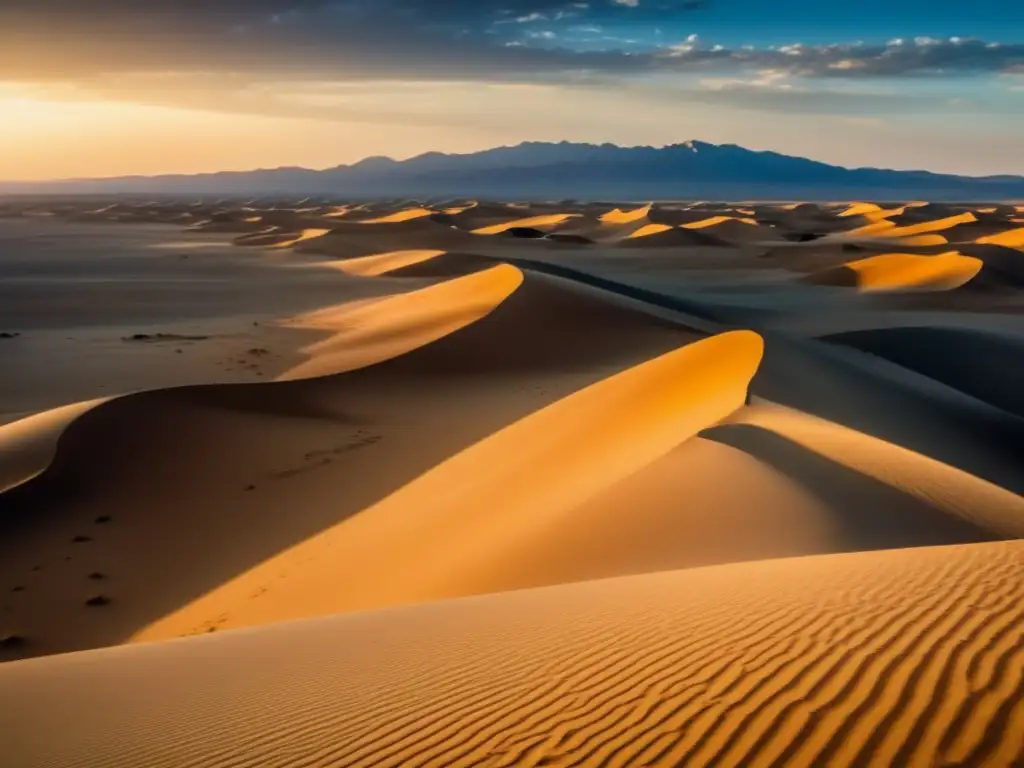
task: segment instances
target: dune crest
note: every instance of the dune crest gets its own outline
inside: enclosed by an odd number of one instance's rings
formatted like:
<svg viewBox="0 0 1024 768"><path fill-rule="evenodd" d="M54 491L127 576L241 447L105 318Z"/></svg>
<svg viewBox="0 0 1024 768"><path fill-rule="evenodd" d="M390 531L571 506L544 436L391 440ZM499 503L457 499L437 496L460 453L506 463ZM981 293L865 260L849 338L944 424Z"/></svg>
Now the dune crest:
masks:
<svg viewBox="0 0 1024 768"><path fill-rule="evenodd" d="M407 221L432 215L436 212L426 208L416 207L398 211L379 217L361 220L360 223L365 224L378 224L395 223Z"/></svg>
<svg viewBox="0 0 1024 768"><path fill-rule="evenodd" d="M616 208L601 215L599 221L604 224L626 224L646 220L653 206L649 204L636 209L627 211Z"/></svg>
<svg viewBox="0 0 1024 768"><path fill-rule="evenodd" d="M494 572L506 553L529 548L528 542L581 502L660 457L680 443L741 407L764 350L759 335L739 330L691 344L588 387L528 417L455 456L359 515L257 568L139 634L137 641L173 636L228 610L232 627L273 620L438 598L513 587L520 578L513 556L501 576ZM255 602L242 597L300 556L308 563L296 577L278 581ZM389 552L386 566L381 568L380 553ZM338 584L337 589L323 590L326 583Z"/></svg>
<svg viewBox="0 0 1024 768"><path fill-rule="evenodd" d="M648 223L638 228L623 235L621 239L628 240L642 238L666 232L673 229L671 225L655 223Z"/></svg>
<svg viewBox="0 0 1024 768"><path fill-rule="evenodd" d="M58 438L65 428L80 415L105 402L108 398L102 398L69 405L32 415L5 425L0 425L0 494L23 483L42 472L53 458Z"/></svg>
<svg viewBox="0 0 1024 768"><path fill-rule="evenodd" d="M882 209L878 204L866 202L852 203L845 209L837 214L840 218L859 216L874 213L879 213Z"/></svg>
<svg viewBox="0 0 1024 768"><path fill-rule="evenodd" d="M963 255L955 250L938 255L927 256L905 253L888 253L847 262L840 267L819 272L806 278L810 282L821 284L850 285L867 292L918 290L916 291L943 291L957 288L967 283L977 276L985 264L981 259Z"/></svg>
<svg viewBox="0 0 1024 768"><path fill-rule="evenodd" d="M998 245L1008 247L1020 249L1024 249L1024 227L1020 227L992 235L982 237L977 240L978 243Z"/></svg>
<svg viewBox="0 0 1024 768"><path fill-rule="evenodd" d="M278 377L282 380L310 378L356 369L400 355L425 345L472 323L489 312L518 288L524 278L521 271L509 265L499 265L492 268L412 292L353 306L349 304L313 312L290 321L289 326L327 331L331 336L302 350L310 359ZM405 264L417 262L424 252L417 252L417 257Z"/></svg>
<svg viewBox="0 0 1024 768"><path fill-rule="evenodd" d="M554 227L574 218L578 218L581 214L571 213L554 213L542 215L527 217L472 229L471 233L475 235L494 235L501 234L513 229L524 228L542 229Z"/></svg>
<svg viewBox="0 0 1024 768"><path fill-rule="evenodd" d="M729 222L737 222L755 226L759 223L754 219L747 217L736 217L720 215L681 225L685 228L696 230L713 227Z"/></svg>
<svg viewBox="0 0 1024 768"><path fill-rule="evenodd" d="M411 266L444 254L443 250L420 249L422 250L406 250L389 252L336 261L329 265L349 274L366 277L373 277L382 275Z"/></svg>
<svg viewBox="0 0 1024 768"><path fill-rule="evenodd" d="M956 468L902 447L823 419L770 403L758 403L737 413L730 419L730 423L751 425L772 431L824 457L895 488L953 517L960 518L989 532L992 537L1024 538L1024 499L1008 490Z"/></svg>

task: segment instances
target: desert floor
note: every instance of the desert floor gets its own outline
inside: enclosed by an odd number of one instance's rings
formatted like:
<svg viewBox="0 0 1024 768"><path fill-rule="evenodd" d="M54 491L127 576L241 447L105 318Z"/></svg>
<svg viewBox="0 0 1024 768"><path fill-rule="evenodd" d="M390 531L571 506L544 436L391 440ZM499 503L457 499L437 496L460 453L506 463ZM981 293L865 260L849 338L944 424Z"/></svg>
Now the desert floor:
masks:
<svg viewBox="0 0 1024 768"><path fill-rule="evenodd" d="M366 766L1024 766L1024 242L1024 209L1012 205L428 202L0 200L0 661L0 741L4 765L132 768Z"/></svg>

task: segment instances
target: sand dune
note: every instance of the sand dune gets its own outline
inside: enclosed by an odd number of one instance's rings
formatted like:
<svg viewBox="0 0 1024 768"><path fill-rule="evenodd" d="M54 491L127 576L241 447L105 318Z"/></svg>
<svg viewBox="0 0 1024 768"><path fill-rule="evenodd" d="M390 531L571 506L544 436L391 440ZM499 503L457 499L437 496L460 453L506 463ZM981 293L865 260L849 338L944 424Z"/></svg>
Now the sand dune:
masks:
<svg viewBox="0 0 1024 768"><path fill-rule="evenodd" d="M916 244L931 244L937 242L936 238L946 231L961 225L977 222L977 218L973 213L967 212L938 218L922 217L915 215L893 213L890 215L849 231L842 232L840 236L847 238L875 238L896 239L915 238ZM929 235L933 237L920 238ZM948 242L944 239L940 242Z"/></svg>
<svg viewBox="0 0 1024 768"><path fill-rule="evenodd" d="M683 441L740 408L761 355L761 343L756 334L735 332L689 345L582 390L472 446L355 517L250 572L139 634L140 640L174 636L226 612L233 627L289 618L508 589L544 583L545 563L537 561L537 544L560 550L551 529L562 524L570 530L588 521L584 513L574 525L564 519L580 504L660 457ZM607 576L603 561L588 558L574 570L571 556L561 556L553 567L566 581ZM621 542L630 525L626 503L608 534ZM274 582L274 576L298 558L305 563L299 575ZM643 546L625 555L643 562ZM267 584L256 602L247 596ZM326 584L350 585L334 591L323 589Z"/></svg>
<svg viewBox="0 0 1024 768"><path fill-rule="evenodd" d="M890 217L886 220L895 223L895 228L886 232L886 237L904 237L941 232L963 224L977 221L976 216L971 211L936 219L926 218L922 221L914 217L911 223L902 224L897 216Z"/></svg>
<svg viewBox="0 0 1024 768"><path fill-rule="evenodd" d="M310 359L282 375L282 379L312 378L368 366L412 351L462 328L485 316L518 289L522 281L522 273L513 267L502 265L414 292L354 306L344 305L315 312L290 321L293 326L329 331L331 336L302 350Z"/></svg>
<svg viewBox="0 0 1024 768"><path fill-rule="evenodd" d="M620 240L618 244L622 247L635 248L666 248L694 246L722 246L726 244L722 239L699 230L690 230L680 227L662 229L660 225L648 225Z"/></svg>
<svg viewBox="0 0 1024 768"><path fill-rule="evenodd" d="M340 260L331 264L349 274L370 277L380 276L410 267L432 259L446 252L438 250L405 250L378 254L357 258Z"/></svg>
<svg viewBox="0 0 1024 768"><path fill-rule="evenodd" d="M203 766L392 765L793 765L1016 765L1024 758L1019 738L1024 716L1019 690L1024 662L1019 640L1024 550L1018 542L773 561L648 575L302 622L192 639L43 659L0 668L6 753L20 765ZM44 724L61 728L56 740Z"/></svg>
<svg viewBox="0 0 1024 768"><path fill-rule="evenodd" d="M832 340L878 355L963 391L985 402L1024 417L1024 374L1018 366L1007 362L1019 359L1024 351L1020 337L1013 334L964 328L917 327L902 327L848 332L825 337Z"/></svg>
<svg viewBox="0 0 1024 768"><path fill-rule="evenodd" d="M983 261L952 251L934 256L926 256L903 253L888 253L847 262L843 265L816 273L805 279L810 282L821 285L853 286L863 291L927 290L937 291L948 290L962 286L977 276L983 266Z"/></svg>
<svg viewBox="0 0 1024 768"><path fill-rule="evenodd" d="M406 221L429 216L435 213L433 210L419 207L415 207L394 212L380 217L362 220L362 223L371 224L394 223Z"/></svg>
<svg viewBox="0 0 1024 768"><path fill-rule="evenodd" d="M687 229L693 230L712 235L724 241L735 244L756 243L763 243L783 240L782 234L774 228L760 225L754 218L739 218L727 216L716 216L704 220L683 225Z"/></svg>
<svg viewBox="0 0 1024 768"><path fill-rule="evenodd" d="M313 228L294 231L273 227L268 231L239 236L234 242L238 245L264 247L288 248L307 240L318 239L331 232L331 229L319 228Z"/></svg>
<svg viewBox="0 0 1024 768"><path fill-rule="evenodd" d="M1024 653L1021 648L1024 548L1022 349L1024 264L1017 209L1002 204L637 202L283 199L1 202L0 307L0 661L0 736L12 765L205 766L419 765L1012 766L1024 763ZM112 231L155 233L121 242Z"/></svg>
<svg viewBox="0 0 1024 768"><path fill-rule="evenodd" d="M632 223L638 221L647 221L652 207L653 206L648 205L629 211L624 211L617 208L602 214L599 219L601 223L615 225Z"/></svg>
<svg viewBox="0 0 1024 768"><path fill-rule="evenodd" d="M41 413L4 425L0 425L0 493L20 485L36 476L48 466L54 455L58 438L70 423L82 414L103 402L103 398L65 406Z"/></svg>
<svg viewBox="0 0 1024 768"><path fill-rule="evenodd" d="M555 213L522 218L482 227L471 230L474 235L497 235L516 228L546 229L559 225L570 219L578 217L580 214L568 213Z"/></svg>
<svg viewBox="0 0 1024 768"><path fill-rule="evenodd" d="M0 497L0 514L21 526L19 538L2 543L3 581L30 580L9 618L30 641L25 652L41 653L117 642L225 582L373 504L420 474L499 429L579 389L697 339L694 333L599 291L536 274L526 281L515 267L503 266L406 295L298 319L298 325L332 335L304 352L310 359L287 374L290 379L369 365L342 376L258 386L190 388L140 394L97 406L66 428L54 462L42 476ZM83 609L90 570L106 574L115 602L98 621ZM83 522L105 514L118 521L83 545L65 544L83 533ZM295 492L303 497L302 513L281 517L278 511ZM206 615L172 634L206 629ZM179 489L166 499L152 497L153 487ZM203 542L194 541L193 527L205 518ZM190 556L182 561L170 543L187 545ZM152 539L169 545L158 554L145 545ZM217 612L211 626L223 628L230 619ZM447 390L460 381L457 401ZM64 496L56 510L47 499ZM301 605L281 607L306 615ZM35 564L52 565L35 574ZM299 546L296 563L306 562ZM258 438L269 430L273 441Z"/></svg>
<svg viewBox="0 0 1024 768"><path fill-rule="evenodd" d="M879 214L883 209L878 204L867 202L860 202L851 204L837 215L841 217L865 216L869 214Z"/></svg>
<svg viewBox="0 0 1024 768"><path fill-rule="evenodd" d="M665 224L651 223L647 223L637 228L620 235L617 239L637 239L659 234L670 231L674 228Z"/></svg>
<svg viewBox="0 0 1024 768"><path fill-rule="evenodd" d="M746 218L739 218L723 215L719 215L682 225L688 229L700 229L717 226L727 222L736 221L744 224L756 226L757 222L756 219Z"/></svg>
<svg viewBox="0 0 1024 768"><path fill-rule="evenodd" d="M871 537L878 545L886 547L979 541L988 539L1024 537L1024 498L961 470L891 443L819 418L771 404L759 404L737 412L730 421L735 425L747 425L776 434L842 466L852 469L861 477L846 487L845 492L855 492L858 482L873 479L905 494L907 503L902 505L889 501L884 505L885 517L872 525L868 503L861 519L852 521L850 535ZM754 431L726 426L719 428L719 438L731 445L742 446L748 441L756 446L763 436ZM854 526L863 526L859 533Z"/></svg>
<svg viewBox="0 0 1024 768"><path fill-rule="evenodd" d="M1021 249L1024 249L1024 227L1007 230L977 238L977 242L985 244L991 244Z"/></svg>

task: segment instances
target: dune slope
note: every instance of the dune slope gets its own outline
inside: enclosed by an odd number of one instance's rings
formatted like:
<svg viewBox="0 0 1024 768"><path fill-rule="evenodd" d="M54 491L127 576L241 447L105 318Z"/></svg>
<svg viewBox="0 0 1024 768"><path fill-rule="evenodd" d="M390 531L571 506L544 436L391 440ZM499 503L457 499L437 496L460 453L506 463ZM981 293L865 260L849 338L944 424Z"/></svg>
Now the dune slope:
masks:
<svg viewBox="0 0 1024 768"><path fill-rule="evenodd" d="M770 561L593 582L279 625L191 639L40 659L0 667L0 726L7 756L20 766L254 767L460 765L750 766L970 765L1010 768L1024 759L1023 651L1018 627L1024 617L1024 545L1015 542Z"/></svg>
<svg viewBox="0 0 1024 768"><path fill-rule="evenodd" d="M376 766L889 766L965 768L1024 766L1024 504L1021 340L1024 336L1020 211L1006 204L552 201L277 199L228 200L0 200L0 281L0 461L0 765L122 768Z"/></svg>
<svg viewBox="0 0 1024 768"><path fill-rule="evenodd" d="M624 300L555 277L523 273L508 265L359 307L314 315L309 322L331 335L307 351L311 359L289 375L321 377L265 384L192 387L143 393L104 403L79 416L63 431L53 463L35 479L0 495L0 517L7 533L0 542L0 577L6 588L25 587L6 601L6 625L29 641L14 653L32 655L120 642L261 563L373 505L434 466L510 424L578 390L698 339L700 335ZM231 623L220 611L180 631L202 631ZM84 602L98 592L112 599L101 611L85 610ZM330 591L323 583L309 596L314 602ZM327 373L366 366L337 376Z"/></svg>

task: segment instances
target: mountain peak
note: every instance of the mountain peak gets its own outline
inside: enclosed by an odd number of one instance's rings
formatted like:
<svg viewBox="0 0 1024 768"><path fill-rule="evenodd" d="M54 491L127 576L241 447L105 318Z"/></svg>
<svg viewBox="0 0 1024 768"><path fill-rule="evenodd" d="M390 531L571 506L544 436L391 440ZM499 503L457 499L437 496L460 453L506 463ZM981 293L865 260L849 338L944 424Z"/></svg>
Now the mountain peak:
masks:
<svg viewBox="0 0 1024 768"><path fill-rule="evenodd" d="M348 166L350 168L372 169L374 168L389 167L395 165L399 162L390 157L381 155L377 155L364 158Z"/></svg>
<svg viewBox="0 0 1024 768"><path fill-rule="evenodd" d="M751 150L734 144L714 144L693 139L661 147L569 142L525 141L519 144L460 154L429 152L402 161L379 155L323 171L291 168L242 173L102 179L0 185L0 191L11 193L173 193L235 195L290 193L344 196L401 196L538 197L594 199L855 199L884 200L913 198L994 201L1024 198L1024 178L1017 176L979 178L866 168L851 169L772 151Z"/></svg>

